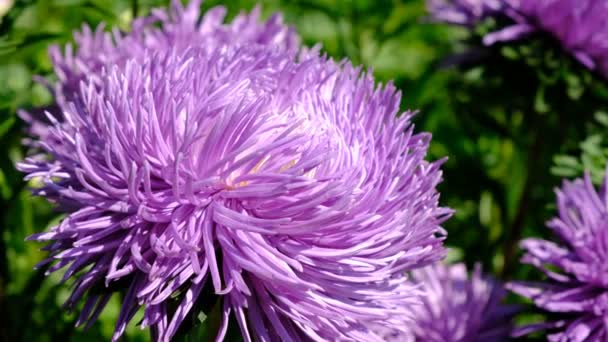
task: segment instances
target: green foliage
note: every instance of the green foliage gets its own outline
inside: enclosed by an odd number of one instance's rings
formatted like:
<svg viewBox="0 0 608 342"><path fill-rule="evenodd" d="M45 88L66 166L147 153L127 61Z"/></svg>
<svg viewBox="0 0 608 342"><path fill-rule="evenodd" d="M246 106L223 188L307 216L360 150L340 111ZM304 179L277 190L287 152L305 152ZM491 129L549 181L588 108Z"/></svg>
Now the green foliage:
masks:
<svg viewBox="0 0 608 342"><path fill-rule="evenodd" d="M570 154L559 154L554 157L554 165L551 169L552 174L566 178L582 177L585 171L589 173L594 184L598 185L602 184L605 178L606 167L608 166L608 114L601 111L594 113L594 118L588 130L588 135L579 145L577 151Z"/></svg>
<svg viewBox="0 0 608 342"><path fill-rule="evenodd" d="M424 0L360 0L342 1L320 0L268 0L262 2L263 15L282 10L287 22L295 26L307 45L322 43L324 50L337 59L347 58L371 68L380 82L392 80L403 92L402 110L420 109L415 119L418 130L432 131L434 138L428 155L431 160L450 156L444 167L444 183L440 186L443 204L456 209L456 215L446 225L449 235L447 242L453 249L448 259L484 263L484 269L506 279L533 279L538 276L528 268L517 266L517 241L523 236L545 236L544 222L553 215L553 188L560 184L560 178L574 178L589 170L595 183L600 183L608 160L608 88L603 80L580 66L547 37L534 37L524 42L479 49L481 34L497 26L491 20L470 37L463 29L424 23ZM16 114L18 108L42 107L53 100L45 88L32 82L33 75L50 76L52 69L46 50L49 44L64 44L71 40L71 33L85 22L94 27L101 22L127 30L133 17L146 14L153 7L166 5L168 0L21 0L0 21L0 147L4 150L0 155L0 227L0 313L6 324L0 326L0 341L106 340L110 338L120 306L120 293L115 295L100 320L87 331L73 327L77 314L64 312L59 306L69 293L69 285L59 285L60 275L44 276L45 267L35 271L32 267L46 256L36 244L23 242L26 236L43 229L60 219L47 202L32 197L14 166L27 152L22 146L23 126ZM209 297L199 304L178 334L177 340L197 341L210 339L217 329L221 301ZM254 0L226 1L230 16L256 5ZM133 324L128 327L126 340L144 341L150 338ZM232 340L238 340L238 328L228 333ZM210 7L222 1L205 1L204 7Z"/></svg>

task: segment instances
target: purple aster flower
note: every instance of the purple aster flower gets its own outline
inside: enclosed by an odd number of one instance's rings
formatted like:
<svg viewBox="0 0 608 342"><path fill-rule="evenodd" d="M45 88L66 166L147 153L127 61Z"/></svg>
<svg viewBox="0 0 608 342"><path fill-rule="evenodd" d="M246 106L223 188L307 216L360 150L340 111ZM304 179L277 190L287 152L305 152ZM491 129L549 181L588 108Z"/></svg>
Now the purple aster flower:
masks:
<svg viewBox="0 0 608 342"><path fill-rule="evenodd" d="M608 193L606 189L608 175L599 193L594 189L589 175L571 182L566 181L561 189L557 191L558 216L549 222L548 226L559 240L555 242L534 238L523 240L521 246L526 252L521 262L532 265L542 271L549 278L544 282L517 282L508 285L511 290L532 300L536 306L548 312L555 313L563 317L557 321L528 326L521 329L518 334L523 334L540 329L548 329L555 332L549 336L549 341L604 341L608 339L608 331L606 323L608 318L608 270L606 261L608 257Z"/></svg>
<svg viewBox="0 0 608 342"><path fill-rule="evenodd" d="M508 339L512 328L511 320L519 308L513 305L500 304L506 295L506 291L502 284L491 278L482 274L481 267L477 264L469 279L465 264L444 265L439 263L412 272L413 281L421 286L424 291L422 297L423 305L411 306L413 313L413 320L409 322L405 333L390 331L385 328L379 329L384 335L386 341L414 341L439 342L502 341Z"/></svg>
<svg viewBox="0 0 608 342"><path fill-rule="evenodd" d="M199 22L199 11L201 0L190 1L186 9L174 0L170 10L153 10L151 16L135 19L132 25L132 31L128 34L122 34L116 27L110 32L104 32L104 25L100 25L94 32L86 24L82 30L74 35L77 51L68 44L63 53L58 46L51 47L50 54L59 80L56 91L58 97L67 96L80 90L79 82L86 77L92 82L97 83L101 81L98 76L104 66L124 63L130 59L143 56L146 50L164 51L172 49L182 50L190 46L196 46L210 51L226 45L240 45L247 44L264 45L269 49L283 51L294 54L298 51L300 42L293 29L283 24L282 16L277 14L260 24L260 8L256 7L250 14L239 14L228 24L223 24L227 9L221 6L215 7L206 12ZM158 23L162 24L162 28L154 27Z"/></svg>
<svg viewBox="0 0 608 342"><path fill-rule="evenodd" d="M517 24L485 37L485 42L489 44L499 40L509 40L516 39L530 32L539 31L549 33L559 41L561 45L586 67L592 70L596 70L604 76L608 76L608 2L593 0L505 0L513 10L509 13Z"/></svg>
<svg viewBox="0 0 608 342"><path fill-rule="evenodd" d="M234 315L246 341L258 340L377 340L382 338L367 326L404 327L411 310L402 303L417 301L419 291L406 279L405 272L435 262L444 256L442 223L452 211L438 206L441 162L424 161L431 135L414 133L410 113L399 114L400 95L393 85L376 86L371 75L345 62L338 63L297 46L298 38L275 17L260 25L256 13L238 16L231 24L222 24L224 9L214 8L199 21L199 1L193 1L185 8L176 0L169 13L157 11L150 17L137 20L130 34L83 31L77 38L78 51L52 52L59 81L54 87L59 109L48 113L46 121L22 114L32 124L33 146L38 151L17 166L40 184L35 193L57 203L67 214L60 224L31 238L48 242L50 273L66 267L63 279L75 279L74 289L66 304L69 309L86 300L77 324L93 323L113 293L103 288L128 285L114 335L116 341L138 309L143 308L142 327L151 327L155 340L166 341L172 337L209 282L223 303L222 320L218 340L225 336L229 315Z"/></svg>
<svg viewBox="0 0 608 342"><path fill-rule="evenodd" d="M489 16L501 16L511 18L513 24L494 32L487 34L484 38L485 45L491 45L497 42L513 41L537 32L544 32L549 34L559 41L561 45L586 67L608 77L608 2L593 0L446 0L427 0L431 14L436 20L454 24L473 26L483 19Z"/></svg>
<svg viewBox="0 0 608 342"><path fill-rule="evenodd" d="M471 26L475 25L484 19L498 13L503 7L503 0L427 0L427 7L433 20L458 25Z"/></svg>

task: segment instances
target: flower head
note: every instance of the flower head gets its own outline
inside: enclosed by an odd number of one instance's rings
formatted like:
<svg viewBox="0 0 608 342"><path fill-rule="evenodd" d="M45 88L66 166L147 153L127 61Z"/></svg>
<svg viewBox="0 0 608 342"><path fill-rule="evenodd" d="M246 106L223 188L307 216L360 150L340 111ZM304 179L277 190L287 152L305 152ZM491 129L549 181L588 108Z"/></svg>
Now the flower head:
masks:
<svg viewBox="0 0 608 342"><path fill-rule="evenodd" d="M90 83L98 84L102 81L99 77L103 68L112 65L122 65L131 59L141 58L151 51L183 50L192 46L209 51L229 46L251 45L262 46L269 50L280 51L294 55L298 51L300 44L299 38L293 29L283 24L281 15L276 14L263 23L260 23L260 10L258 6L250 13L237 15L230 23L224 24L226 9L220 5L209 10L199 19L199 11L201 0L193 0L184 8L175 1L168 11L155 9L150 16L135 19L130 33L125 35L115 28L109 33L104 31L104 25L99 25L94 32L86 24L81 31L74 34L77 51L69 44L63 53L58 46L51 47L50 53L54 66L54 70L59 80L56 86L56 95L61 96L69 96L80 91L80 82L86 78ZM154 27L158 23L162 24L162 28Z"/></svg>
<svg viewBox="0 0 608 342"><path fill-rule="evenodd" d="M514 18L515 24L500 31L492 33L485 38L485 42L490 44L496 41L513 40L532 32L545 32L551 35L580 62L588 68L599 72L608 77L608 3L604 1L586 0L505 0L508 4L510 17Z"/></svg>
<svg viewBox="0 0 608 342"><path fill-rule="evenodd" d="M538 32L543 32L552 36L583 65L608 77L608 5L607 1L584 0L454 0L446 4L447 0L429 0L431 13L439 20L450 23L474 25L484 18L490 16L501 16L512 19L512 24L497 31L487 34L484 38L485 45L491 45L497 42L514 41ZM440 1L444 6L433 5Z"/></svg>
<svg viewBox="0 0 608 342"><path fill-rule="evenodd" d="M427 6L433 20L457 25L474 26L482 20L495 14L502 8L503 0L427 0Z"/></svg>
<svg viewBox="0 0 608 342"><path fill-rule="evenodd" d="M469 279L465 264L444 265L436 264L412 272L413 281L421 286L425 293L422 297L423 305L412 307L414 317L405 330L406 334L395 332L386 334L386 339L390 341L428 341L433 342L498 341L507 340L512 329L511 320L518 310L516 306L500 304L507 292L500 283L489 277L482 275L481 268L478 264Z"/></svg>
<svg viewBox="0 0 608 342"><path fill-rule="evenodd" d="M525 327L520 332L524 333L538 329L551 329L554 333L548 336L550 341L602 341L608 339L608 330L605 323L608 316L608 269L606 261L608 257L608 194L605 183L598 194L591 183L590 176L586 175L584 179L578 179L573 182L566 181L561 189L557 191L558 216L549 222L548 226L557 238L557 242L534 238L525 239L521 244L525 252L522 262L536 267L548 277L547 281L530 283L520 282L509 284L509 288L515 292L532 300L534 304L545 311L562 315L562 319L553 322Z"/></svg>
<svg viewBox="0 0 608 342"><path fill-rule="evenodd" d="M407 280L403 273L439 260L444 254L441 223L452 211L438 206L439 162L424 161L430 134L414 134L409 112L398 117L400 95L392 85L376 86L371 75L345 62L338 63L295 45L298 38L275 17L260 25L256 15L242 15L229 24L222 24L223 9L214 8L198 21L199 2L193 1L185 9L177 0L169 13L160 11L136 22L130 34L83 31L77 39L78 51L53 52L59 82L55 88L59 111L47 114L49 123L44 131L32 116L23 116L37 126L33 146L42 151L20 163L18 168L43 184L35 193L56 202L68 214L60 224L31 238L38 241L49 241L51 272L66 267L64 279L75 278L75 289L65 305L72 309L80 299L87 298L78 323L94 321L112 294L102 290L120 281L128 286L114 336L117 340L137 310L144 307L142 326L150 326L157 341L171 339L209 281L224 304L219 339L223 339L231 313L235 316L245 339L281 340L374 340L380 337L367 328L370 324L402 328L410 313L401 303L416 300L417 290Z"/></svg>

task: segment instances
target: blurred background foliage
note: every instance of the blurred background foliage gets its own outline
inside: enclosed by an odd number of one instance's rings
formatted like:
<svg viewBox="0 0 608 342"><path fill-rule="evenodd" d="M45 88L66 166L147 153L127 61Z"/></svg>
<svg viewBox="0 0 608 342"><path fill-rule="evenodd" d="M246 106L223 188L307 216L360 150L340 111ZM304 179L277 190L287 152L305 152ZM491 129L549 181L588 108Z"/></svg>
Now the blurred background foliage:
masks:
<svg viewBox="0 0 608 342"><path fill-rule="evenodd" d="M490 20L471 35L466 29L430 23L426 17L424 0L268 0L260 2L265 16L277 11L283 12L287 22L295 26L307 45L321 44L329 54L338 59L347 58L372 69L380 82L394 81L403 93L402 109L420 109L415 121L418 129L432 132L434 137L429 154L431 160L450 156L444 167L445 182L440 186L443 204L456 209L456 215L445 225L449 233L447 243L452 249L448 259L465 261L470 265L481 260L486 271L504 279L533 279L536 275L518 264L517 242L523 236L548 236L544 224L554 213L554 188L565 178L579 177L588 169L597 185L601 182L608 158L608 88L602 79L581 67L546 37L534 37L520 43L480 49L480 35L500 24ZM62 311L61 305L70 291L69 284L60 284L60 275L44 276L45 268L35 270L34 265L45 257L38 244L23 242L28 235L46 228L60 219L49 204L31 196L14 165L28 152L21 146L25 128L16 115L17 109L46 106L53 100L45 88L32 81L33 75L51 76L52 69L47 53L49 44L63 44L71 40L73 31L85 23L95 26L102 22L127 30L133 17L147 14L152 7L167 6L168 0L0 0L0 179L0 340L5 341L69 341L110 340L120 303L120 296L115 296L99 321L86 332L73 326L78 315ZM178 340L207 340L213 330L217 306L212 303L207 308L195 311ZM225 1L231 15L253 8L255 0ZM132 324L124 338L128 341L147 341L149 335ZM223 1L204 2L207 8ZM3 3L11 3L10 10L4 10Z"/></svg>

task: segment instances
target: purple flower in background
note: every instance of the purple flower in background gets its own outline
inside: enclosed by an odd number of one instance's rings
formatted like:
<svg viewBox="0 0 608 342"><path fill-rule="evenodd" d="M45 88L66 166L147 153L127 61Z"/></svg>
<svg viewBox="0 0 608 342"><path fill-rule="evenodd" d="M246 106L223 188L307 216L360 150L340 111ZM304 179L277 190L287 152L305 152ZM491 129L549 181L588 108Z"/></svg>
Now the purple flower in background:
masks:
<svg viewBox="0 0 608 342"><path fill-rule="evenodd" d="M531 32L540 31L548 33L557 39L564 48L568 51L579 61L589 69L595 70L608 77L608 2L593 0L505 0L510 7L509 14L517 24L486 36L484 40L488 45L496 41L512 40Z"/></svg>
<svg viewBox="0 0 608 342"><path fill-rule="evenodd" d="M474 26L482 20L499 12L503 6L503 0L427 0L427 7L433 20L452 24L468 26Z"/></svg>
<svg viewBox="0 0 608 342"><path fill-rule="evenodd" d="M70 309L86 298L77 324L94 322L112 294L102 289L120 282L128 286L114 336L116 341L139 308L144 307L143 327L151 327L155 340L166 341L173 336L208 282L223 301L222 319L218 339L224 339L230 314L234 315L247 342L254 336L261 340L376 340L380 338L369 326L403 329L412 312L405 303L417 303L419 290L406 279L405 272L436 262L444 256L442 223L452 211L438 206L441 162L429 163L424 160L431 135L414 133L410 113L399 114L400 95L393 85L375 86L372 76L346 62L336 63L312 50L299 49L297 36L283 25L278 15L259 25L257 11L223 25L224 9L213 8L198 21L200 1L192 1L185 9L175 0L170 12L156 11L150 17L137 20L129 34L84 31L77 36L77 50L52 51L59 82L53 86L59 109L42 122L32 115L21 114L32 126L32 147L39 150L17 166L40 184L35 193L57 203L68 215L60 224L31 238L48 242L50 273L66 267L64 280L75 278L74 290L65 305Z"/></svg>
<svg viewBox="0 0 608 342"><path fill-rule="evenodd" d="M563 315L561 320L533 325L522 328L519 335L542 329L548 329L554 333L548 336L550 341L604 341L608 339L608 330L606 324L608 317L608 219L608 193L606 188L608 176L598 194L595 190L588 175L583 179L578 179L573 182L566 181L561 190L557 190L557 203L559 216L549 222L548 226L556 236L559 242L555 242L534 238L525 239L521 244L526 253L521 262L532 265L542 271L549 279L545 282L518 282L507 285L511 290L532 300L534 304L545 311Z"/></svg>
<svg viewBox="0 0 608 342"><path fill-rule="evenodd" d="M500 41L513 41L537 32L545 32L557 39L565 50L569 51L574 57L589 69L594 70L608 77L608 2L592 0L454 0L449 2L437 0L428 0L429 6L432 16L438 20L449 23L475 25L482 19L489 16L503 16L511 19L513 24L494 32L487 34L484 38L484 44L491 45Z"/></svg>
<svg viewBox="0 0 608 342"><path fill-rule="evenodd" d="M489 277L482 275L481 268L478 264L469 279L465 264L444 265L439 263L412 272L413 281L421 286L425 293L422 297L423 305L412 307L413 320L409 323L404 333L395 332L391 333L382 328L385 333L385 340L390 341L459 342L480 341L492 342L507 340L512 329L511 320L519 308L512 305L500 304L507 292L500 283Z"/></svg>
<svg viewBox="0 0 608 342"><path fill-rule="evenodd" d="M99 86L102 81L99 77L103 67L116 64L123 65L127 60L140 58L145 55L147 50L159 51L176 50L184 50L192 45L210 51L229 45L262 45L269 49L296 55L300 45L299 38L291 28L283 24L281 15L275 14L264 23L260 23L260 10L257 6L250 14L239 14L228 24L223 24L226 13L225 7L217 6L207 11L199 23L199 8L202 0L191 1L187 9L181 6L174 0L169 12L157 9L152 11L151 16L135 19L132 25L132 31L125 36L115 27L110 34L104 31L104 25L99 26L94 32L86 25L81 32L75 33L75 42L78 47L77 51L69 44L64 52L57 46L50 48L50 54L59 80L56 91L59 97L69 96L80 91L80 81L86 77L89 81ZM162 28L154 27L158 23L162 23Z"/></svg>

